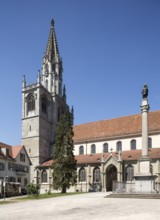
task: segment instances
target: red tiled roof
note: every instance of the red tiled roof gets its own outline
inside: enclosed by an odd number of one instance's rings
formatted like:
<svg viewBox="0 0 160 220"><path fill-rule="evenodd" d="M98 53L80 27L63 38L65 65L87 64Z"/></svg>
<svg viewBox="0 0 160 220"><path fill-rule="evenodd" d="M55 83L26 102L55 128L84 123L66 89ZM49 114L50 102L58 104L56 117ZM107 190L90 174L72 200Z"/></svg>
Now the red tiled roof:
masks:
<svg viewBox="0 0 160 220"><path fill-rule="evenodd" d="M48 160L42 163L38 166L36 167L50 167L53 163L53 159L49 159L51 160Z"/></svg>
<svg viewBox="0 0 160 220"><path fill-rule="evenodd" d="M102 155L102 153L97 153L99 154L77 155L75 157L76 161L77 159L77 164L92 164L101 163ZM121 154L121 159L124 161L138 160L140 159L142 154L142 150L131 150L129 151L122 151ZM160 159L160 148L153 148L149 149L149 158L152 159ZM103 156L104 161L108 159L111 155L118 160L118 152L112 152L112 155L109 151L108 153L104 153ZM38 166L39 167L48 167L52 165L54 161L52 160L48 160Z"/></svg>
<svg viewBox="0 0 160 220"><path fill-rule="evenodd" d="M107 139L125 136L135 135L140 135L141 133L142 125L142 121L141 114L136 114L138 115L134 115L117 118L113 119L100 121L84 124L74 126L74 141L75 143L94 140L98 140L106 138ZM152 112L149 112L148 117L148 119L149 133L158 132L160 133L160 111L156 111Z"/></svg>
<svg viewBox="0 0 160 220"><path fill-rule="evenodd" d="M22 145L14 146L8 145L4 143L0 142L0 148L5 148L9 149L9 155L7 155L5 156L3 152L1 152L0 156L4 155L2 156L4 157L8 157L6 158L12 159L16 159L16 158L20 152L23 147L25 151L27 156L28 156L28 155L24 146ZM32 164L29 157L28 157L30 164Z"/></svg>
<svg viewBox="0 0 160 220"><path fill-rule="evenodd" d="M18 145L20 146L12 146L12 157L15 159L16 158L23 147L23 145Z"/></svg>
<svg viewBox="0 0 160 220"><path fill-rule="evenodd" d="M103 153L98 153L100 154L84 155L78 155L75 157L77 161L77 164L99 163L101 162L102 154ZM131 150L129 151L122 151L121 154L121 159L125 161L134 160L139 160L142 154L142 150ZM160 148L151 148L153 149L149 149L149 158L153 159L157 159L160 158ZM103 154L104 161L111 156L111 153L108 152ZM118 159L118 152L112 152L112 156Z"/></svg>

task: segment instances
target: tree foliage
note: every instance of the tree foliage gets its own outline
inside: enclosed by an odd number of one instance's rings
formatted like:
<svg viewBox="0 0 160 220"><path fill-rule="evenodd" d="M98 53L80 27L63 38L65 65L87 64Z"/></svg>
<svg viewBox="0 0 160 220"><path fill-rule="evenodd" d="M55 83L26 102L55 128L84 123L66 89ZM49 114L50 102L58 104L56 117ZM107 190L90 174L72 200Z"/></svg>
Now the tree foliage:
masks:
<svg viewBox="0 0 160 220"><path fill-rule="evenodd" d="M58 190L59 189L60 189L62 193L66 193L66 189L75 184L77 176L76 175L76 161L73 152L74 148L73 139L73 114L67 109L61 116L59 122L57 126L56 133L55 146L53 160L54 160L53 167L53 188Z"/></svg>
<svg viewBox="0 0 160 220"><path fill-rule="evenodd" d="M32 183L30 183L27 187L28 194L31 195L35 194L38 195L39 193L39 189L40 189L39 185L36 185Z"/></svg>

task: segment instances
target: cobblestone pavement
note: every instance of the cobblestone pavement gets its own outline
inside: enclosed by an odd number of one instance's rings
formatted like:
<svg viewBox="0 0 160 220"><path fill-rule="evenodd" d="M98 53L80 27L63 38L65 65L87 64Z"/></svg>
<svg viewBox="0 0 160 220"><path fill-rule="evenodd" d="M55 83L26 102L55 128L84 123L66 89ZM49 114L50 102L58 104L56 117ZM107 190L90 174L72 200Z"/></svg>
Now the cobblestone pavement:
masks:
<svg viewBox="0 0 160 220"><path fill-rule="evenodd" d="M124 198L126 199L118 198L105 198L106 193L100 193L95 193L79 194L70 196L53 198L38 200L31 200L23 201L15 203L0 205L0 220L62 220L124 220L155 220L160 219L160 199L134 199Z"/></svg>

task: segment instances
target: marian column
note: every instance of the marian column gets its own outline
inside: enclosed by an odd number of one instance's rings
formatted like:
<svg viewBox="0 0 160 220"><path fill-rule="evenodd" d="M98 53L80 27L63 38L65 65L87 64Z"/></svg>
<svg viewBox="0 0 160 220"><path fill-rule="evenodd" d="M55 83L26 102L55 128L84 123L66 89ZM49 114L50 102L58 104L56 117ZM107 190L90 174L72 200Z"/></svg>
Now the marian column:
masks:
<svg viewBox="0 0 160 220"><path fill-rule="evenodd" d="M141 107L142 119L142 153L141 157L139 161L139 169L138 173L134 176L135 180L135 192L140 193L151 193L155 192L154 187L154 182L155 176L151 174L150 169L150 160L148 150L148 114L149 108L148 99L148 86L146 85L144 85L144 87L142 91L142 103Z"/></svg>
<svg viewBox="0 0 160 220"><path fill-rule="evenodd" d="M146 85L144 85L144 87L142 91L142 103L141 107L142 119L142 158L148 158L148 116L149 106L147 96L148 98L148 86Z"/></svg>

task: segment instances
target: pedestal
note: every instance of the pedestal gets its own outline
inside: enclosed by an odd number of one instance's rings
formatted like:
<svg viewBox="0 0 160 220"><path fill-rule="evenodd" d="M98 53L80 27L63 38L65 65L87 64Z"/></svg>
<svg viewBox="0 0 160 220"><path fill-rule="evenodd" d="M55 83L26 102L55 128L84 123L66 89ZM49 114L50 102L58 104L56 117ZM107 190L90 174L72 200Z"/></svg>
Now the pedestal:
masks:
<svg viewBox="0 0 160 220"><path fill-rule="evenodd" d="M146 157L142 156L139 162L139 168L140 172L136 175L134 176L135 180L135 192L138 193L152 193L156 192L154 188L155 188L155 181L156 175L151 175L150 170L150 160L148 156Z"/></svg>
<svg viewBox="0 0 160 220"><path fill-rule="evenodd" d="M135 192L138 193L156 193L155 189L154 188L154 184L155 186L154 182L156 177L155 175L136 175L135 177L134 175L135 181Z"/></svg>

